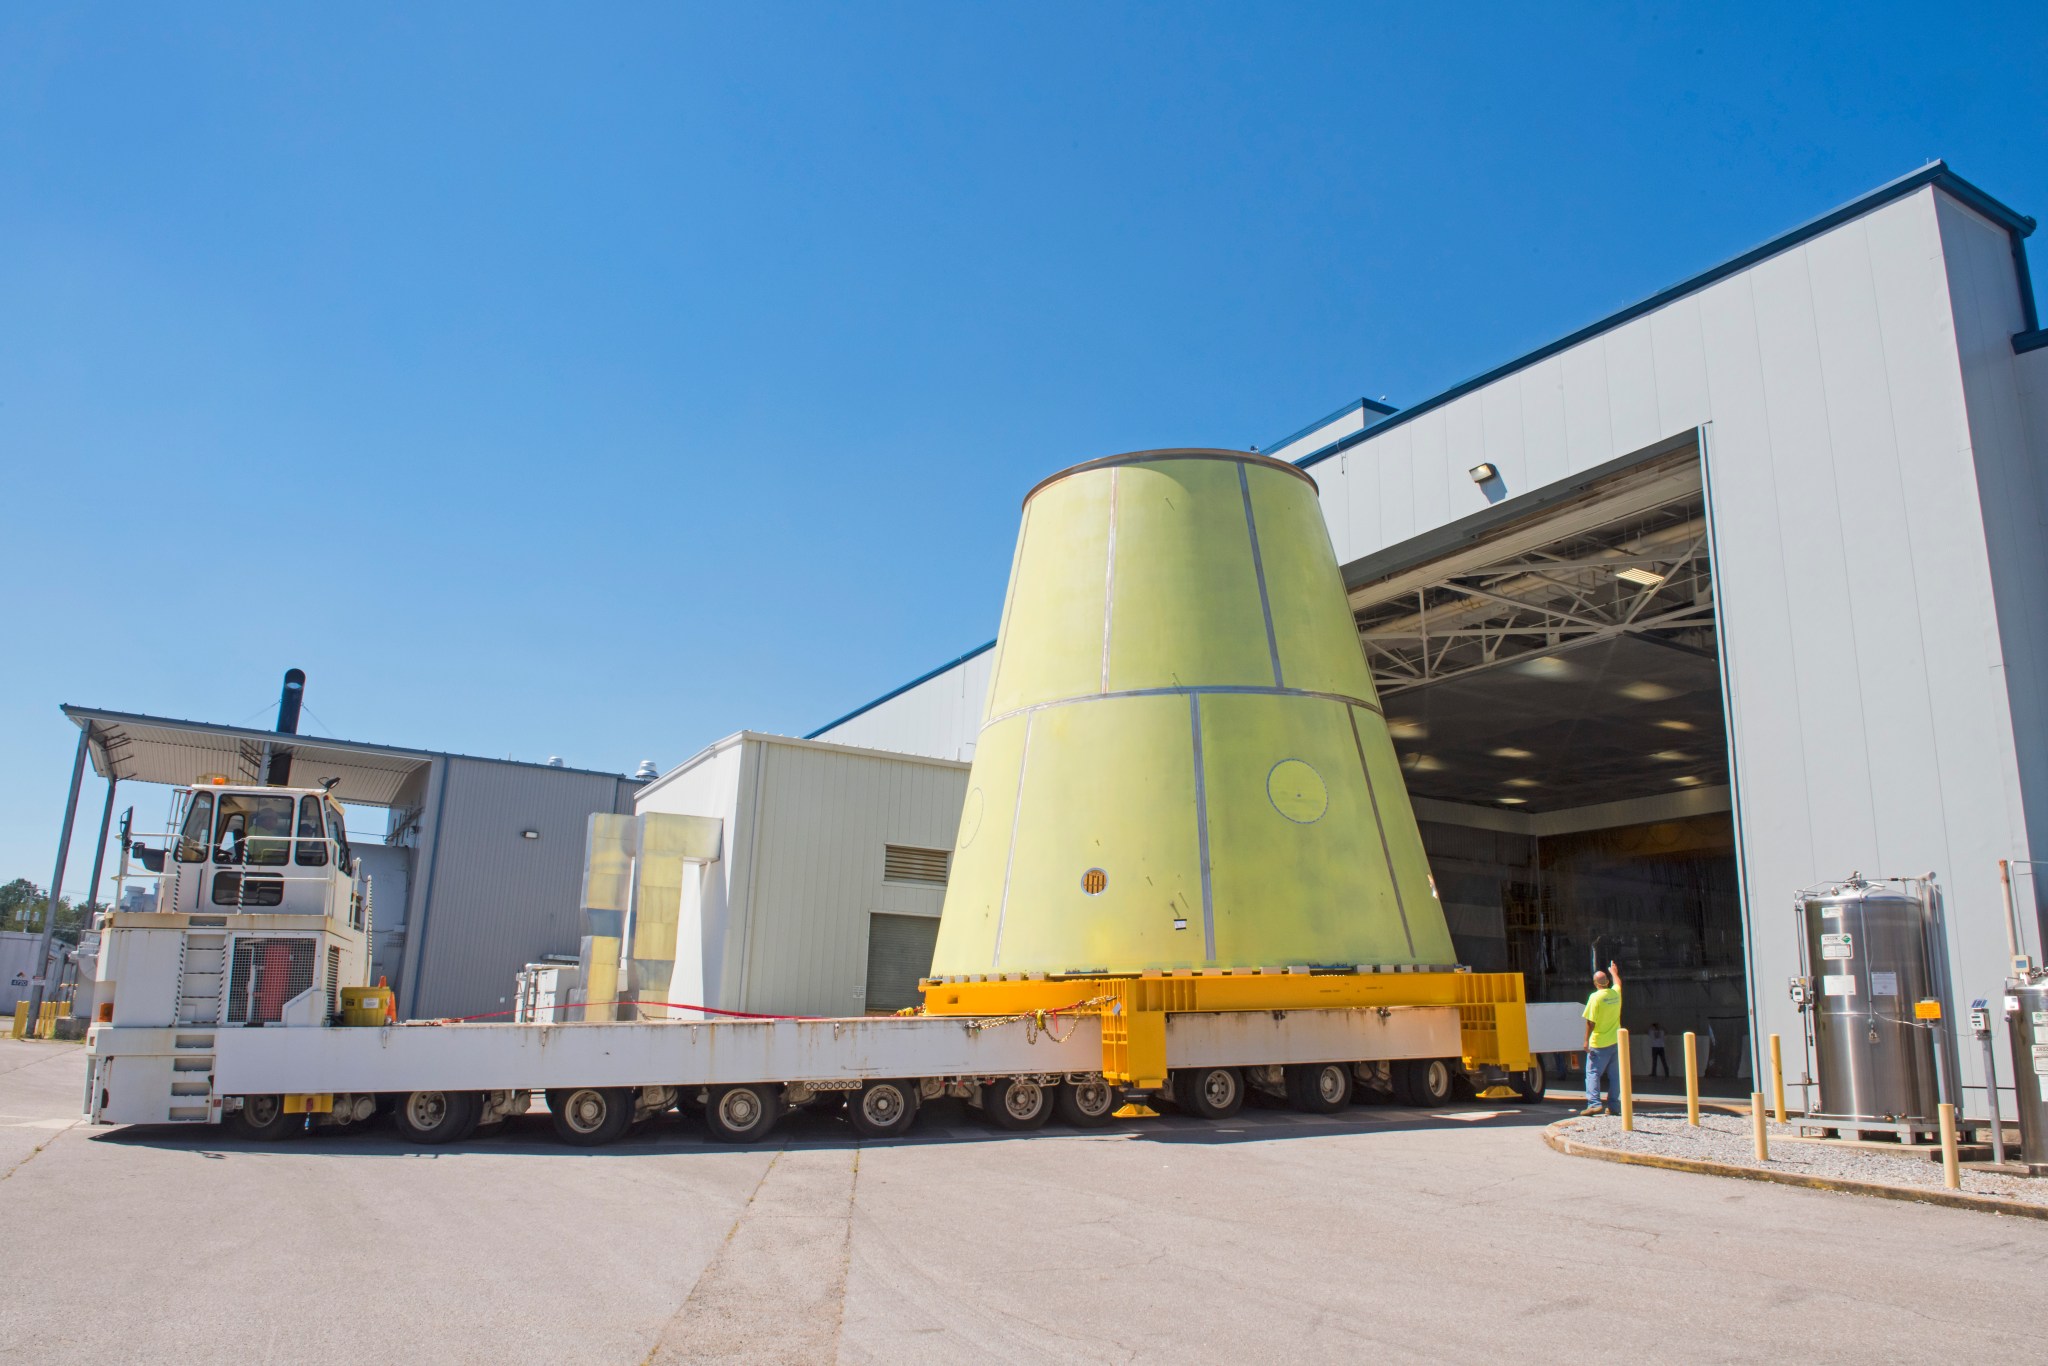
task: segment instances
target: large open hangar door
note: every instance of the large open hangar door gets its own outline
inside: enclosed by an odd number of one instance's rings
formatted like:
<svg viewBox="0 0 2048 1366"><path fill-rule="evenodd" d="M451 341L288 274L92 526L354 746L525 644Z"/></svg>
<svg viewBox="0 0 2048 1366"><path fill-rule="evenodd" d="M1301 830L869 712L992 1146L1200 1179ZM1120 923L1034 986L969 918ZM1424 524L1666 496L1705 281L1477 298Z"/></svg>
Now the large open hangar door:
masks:
<svg viewBox="0 0 2048 1366"><path fill-rule="evenodd" d="M1705 501L1697 443L1688 437L1584 480L1497 503L1490 511L1345 567L1347 586L1462 959L1480 970L1523 970L1533 1001L1582 998L1594 963L1623 963L1630 1025L1639 1032L1638 1069L1648 1068L1647 1025L1713 1038L1708 1074L1731 1076L1747 1053L1743 939Z"/></svg>

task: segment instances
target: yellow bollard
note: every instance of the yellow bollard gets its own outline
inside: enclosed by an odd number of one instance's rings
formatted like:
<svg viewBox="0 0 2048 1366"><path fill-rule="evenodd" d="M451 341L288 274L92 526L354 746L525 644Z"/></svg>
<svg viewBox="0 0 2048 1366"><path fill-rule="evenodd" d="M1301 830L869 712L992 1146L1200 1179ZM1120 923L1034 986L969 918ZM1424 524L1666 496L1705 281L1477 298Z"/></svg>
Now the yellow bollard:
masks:
<svg viewBox="0 0 2048 1366"><path fill-rule="evenodd" d="M1754 1092L1751 1097L1752 1105L1754 1148L1756 1159L1760 1162L1767 1162L1769 1156L1764 1093Z"/></svg>
<svg viewBox="0 0 2048 1366"><path fill-rule="evenodd" d="M1633 1094L1629 1031L1622 1027L1617 1034L1617 1090L1623 1131L1633 1131Z"/></svg>
<svg viewBox="0 0 2048 1366"><path fill-rule="evenodd" d="M36 1037L40 1039L54 1039L57 1017L57 1003L53 1001L42 1002L36 1029Z"/></svg>
<svg viewBox="0 0 2048 1366"><path fill-rule="evenodd" d="M1951 1190L1960 1189L1959 1158L1957 1144L1956 1107L1951 1103L1943 1102L1939 1108L1944 1171L1944 1185Z"/></svg>
<svg viewBox="0 0 2048 1366"><path fill-rule="evenodd" d="M1696 1035L1688 1030L1684 1035L1684 1062L1687 1080L1687 1109L1689 1126L1700 1126L1699 1096Z"/></svg>
<svg viewBox="0 0 2048 1366"><path fill-rule="evenodd" d="M29 1004L25 1001L17 1003L14 1009L11 1037L15 1039L22 1039L26 1037L28 1028Z"/></svg>
<svg viewBox="0 0 2048 1366"><path fill-rule="evenodd" d="M1770 1050L1771 1072L1774 1097L1774 1119L1780 1125L1786 1124L1785 1094L1783 1077L1781 1039L1779 1035L1774 1033L1770 1037Z"/></svg>

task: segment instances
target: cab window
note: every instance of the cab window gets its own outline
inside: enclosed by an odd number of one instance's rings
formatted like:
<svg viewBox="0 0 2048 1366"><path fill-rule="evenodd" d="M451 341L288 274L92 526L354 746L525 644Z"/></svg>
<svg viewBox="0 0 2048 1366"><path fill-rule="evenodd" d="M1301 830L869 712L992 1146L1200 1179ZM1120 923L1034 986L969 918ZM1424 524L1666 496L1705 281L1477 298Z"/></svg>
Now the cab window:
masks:
<svg viewBox="0 0 2048 1366"><path fill-rule="evenodd" d="M252 794L223 793L218 796L213 855L216 864L246 864L254 866L279 866L289 862L293 821L293 799L288 796L260 796Z"/></svg>
<svg viewBox="0 0 2048 1366"><path fill-rule="evenodd" d="M343 874L354 874L354 864L342 812L339 806L331 802L326 803L328 824L337 854L337 866Z"/></svg>
<svg viewBox="0 0 2048 1366"><path fill-rule="evenodd" d="M324 817L324 804L318 796L308 795L299 799L295 862L301 866L324 866L330 861Z"/></svg>
<svg viewBox="0 0 2048 1366"><path fill-rule="evenodd" d="M213 822L213 793L199 792L193 795L182 826L176 852L177 861L185 863L201 863L207 860L210 843L209 835Z"/></svg>

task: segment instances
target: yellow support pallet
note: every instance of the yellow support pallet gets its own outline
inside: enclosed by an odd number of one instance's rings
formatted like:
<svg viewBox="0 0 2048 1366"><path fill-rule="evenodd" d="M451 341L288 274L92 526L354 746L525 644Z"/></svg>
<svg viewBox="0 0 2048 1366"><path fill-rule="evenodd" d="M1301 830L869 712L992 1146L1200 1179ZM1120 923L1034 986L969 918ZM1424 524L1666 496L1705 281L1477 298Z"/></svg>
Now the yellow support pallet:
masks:
<svg viewBox="0 0 2048 1366"><path fill-rule="evenodd" d="M1175 1013L1456 1006L1459 1013L1463 1061L1468 1068L1490 1066L1517 1073L1530 1065L1523 977L1518 973L1478 973L1459 971L1316 972L1300 970L1149 972L1134 976L993 975L982 978L942 978L923 981L924 1013L938 1015L1016 1015L1058 1011L1101 1015L1105 1078L1115 1083L1150 1089L1165 1085L1165 1016Z"/></svg>

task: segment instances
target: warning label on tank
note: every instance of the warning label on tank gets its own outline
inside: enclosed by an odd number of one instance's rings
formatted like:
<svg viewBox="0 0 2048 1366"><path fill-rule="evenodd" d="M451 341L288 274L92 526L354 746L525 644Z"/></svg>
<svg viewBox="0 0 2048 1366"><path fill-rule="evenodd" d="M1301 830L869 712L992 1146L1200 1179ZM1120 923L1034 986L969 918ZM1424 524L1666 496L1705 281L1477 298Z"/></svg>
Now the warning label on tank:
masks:
<svg viewBox="0 0 2048 1366"><path fill-rule="evenodd" d="M1845 960L1853 957L1852 934L1846 933L1826 933L1821 936L1822 956L1824 960Z"/></svg>
<svg viewBox="0 0 2048 1366"><path fill-rule="evenodd" d="M2032 1049L2034 1070L2037 1075L2048 1076L2048 1044L2035 1044Z"/></svg>
<svg viewBox="0 0 2048 1366"><path fill-rule="evenodd" d="M1898 997L1897 973L1889 971L1873 971L1870 973L1871 989L1873 997Z"/></svg>
<svg viewBox="0 0 2048 1366"><path fill-rule="evenodd" d="M1851 975L1827 975L1822 978L1824 996L1832 997L1852 997L1857 994L1855 977Z"/></svg>

